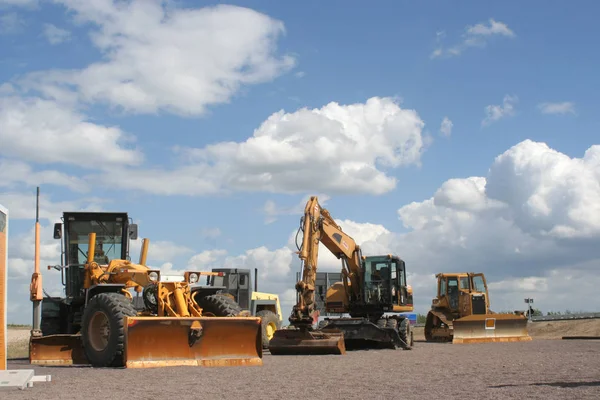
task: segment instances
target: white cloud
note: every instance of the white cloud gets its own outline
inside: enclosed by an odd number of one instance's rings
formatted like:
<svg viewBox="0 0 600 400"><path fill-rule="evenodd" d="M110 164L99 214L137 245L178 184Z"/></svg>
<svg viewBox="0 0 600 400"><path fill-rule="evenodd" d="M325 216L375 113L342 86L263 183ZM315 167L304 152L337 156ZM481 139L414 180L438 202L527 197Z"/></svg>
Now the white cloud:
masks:
<svg viewBox="0 0 600 400"><path fill-rule="evenodd" d="M4 13L0 15L0 34L4 35L15 34L22 32L23 28L24 28L25 24L22 18L20 18L18 14L14 12L10 13Z"/></svg>
<svg viewBox="0 0 600 400"><path fill-rule="evenodd" d="M40 212L39 214L40 220L47 220L50 222L59 222L63 211L103 211L103 204L109 202L105 199L96 197L87 197L75 200L54 202L50 197L46 195L42 189L40 195ZM0 193L0 203L9 209L11 219L28 219L35 220L36 193L33 189L30 193L16 192L4 192Z"/></svg>
<svg viewBox="0 0 600 400"><path fill-rule="evenodd" d="M513 116L515 113L515 106L518 101L518 96L505 95L503 99L502 105L489 105L485 107L485 111L486 117L482 121L482 126L487 126L494 122L506 117Z"/></svg>
<svg viewBox="0 0 600 400"><path fill-rule="evenodd" d="M261 191L287 193L311 192L336 193L358 193L383 194L396 187L396 178L387 174L385 169L420 163L420 158L425 147L422 135L423 123L416 111L403 109L392 99L373 97L364 103L345 105L332 102L319 109L304 108L292 113L281 111L273 114L254 131L254 135L243 142L223 142L201 148L178 149L179 158L184 165L173 170L150 168L113 171L104 177L105 182L130 189L146 190L158 194L206 195L233 190Z"/></svg>
<svg viewBox="0 0 600 400"><path fill-rule="evenodd" d="M129 142L133 139L116 127L108 127L90 123L85 116L63 104L39 98L25 98L9 94L0 97L0 140L3 144L0 148L0 155L41 163L52 163L73 164L89 168L101 168L105 165L138 165L142 160L142 156L138 150L125 148L123 144Z"/></svg>
<svg viewBox="0 0 600 400"><path fill-rule="evenodd" d="M443 136L448 137L451 135L452 130L453 126L453 122L447 117L444 117L441 124L440 128L440 132Z"/></svg>
<svg viewBox="0 0 600 400"><path fill-rule="evenodd" d="M489 39L493 36L500 36L513 38L517 36L505 23L497 21L490 17L488 26L483 23L479 23L473 26L466 26L465 32L462 36L462 41L458 44L446 49L441 44L441 39L445 36L445 32L437 32L436 37L436 47L429 58L436 58L444 56L448 57L457 56L464 52L468 47L478 47L482 48L486 46Z"/></svg>
<svg viewBox="0 0 600 400"><path fill-rule="evenodd" d="M147 265L171 261L177 257L184 255L193 253L193 250L186 246L179 245L169 241L153 241L152 238L148 238L149 242L147 257ZM142 238L139 237L135 240L131 240L130 245L130 254L133 262L138 262L141 250Z"/></svg>
<svg viewBox="0 0 600 400"><path fill-rule="evenodd" d="M215 239L216 238L220 236L221 236L222 232L221 231L218 227L213 227L215 228L206 228L201 230L201 236L205 238Z"/></svg>
<svg viewBox="0 0 600 400"><path fill-rule="evenodd" d="M279 57L275 54L277 41L285 32L283 23L251 9L236 6L220 5L198 9L173 7L157 0L123 2L107 1L86 2L71 0L58 0L73 14L76 23L90 23L97 28L91 34L92 42L104 55L104 61L94 63L81 70L47 71L29 76L29 85L40 89L47 95L58 86L64 89L75 87L81 101L106 103L130 113L157 113L163 111L184 115L200 115L206 112L208 106L229 102L242 86L267 82L288 71L295 65L295 59L288 55Z"/></svg>
<svg viewBox="0 0 600 400"><path fill-rule="evenodd" d="M51 170L34 171L32 167L26 163L18 161L0 158L0 176L2 176L2 180L0 180L0 187L8 188L17 183L24 183L29 186L33 187L45 184L64 186L75 192L86 192L90 189L88 183L79 178L73 177L59 171Z"/></svg>
<svg viewBox="0 0 600 400"><path fill-rule="evenodd" d="M305 195L300 201L295 204L291 206L285 207L281 207L277 206L275 202L271 200L266 201L263 209L265 214L265 223L269 224L276 221L278 215L292 215L297 214L299 215L303 213L306 204L308 200L312 195ZM322 206L326 206L327 201L330 199L330 196L323 194L318 194L317 196L321 205Z"/></svg>
<svg viewBox="0 0 600 400"><path fill-rule="evenodd" d="M62 43L66 41L70 40L71 34L68 30L60 28L52 24L46 23L48 24L44 24L44 28L43 32L50 44L54 45Z"/></svg>
<svg viewBox="0 0 600 400"><path fill-rule="evenodd" d="M398 210L398 214L408 233L393 232L380 225L336 219L337 223L363 248L363 255L395 253L406 260L410 283L415 291L417 312L426 312L435 293L435 273L447 271L469 271L484 272L490 285L492 307L496 310L523 309L523 298L533 296L539 300L537 306L545 310L597 309L600 303L591 304L589 300L593 296L600 257L596 250L600 232L600 157L600 145L590 147L581 158L571 158L541 143L526 140L510 148L494 160L487 176L448 180L427 200L407 204ZM254 262L244 264L278 268L263 276L274 280L267 286L269 290L281 294L293 288L300 261L295 253L294 231L285 247L275 251L285 255L278 263L273 263L274 252L261 248ZM319 271L339 272L340 262L321 244L319 251ZM333 217L339 217L334 209L329 209ZM579 297L580 291L589 295Z"/></svg>
<svg viewBox="0 0 600 400"><path fill-rule="evenodd" d="M544 114L576 114L575 110L575 106L573 102L568 102L552 103L546 102L538 105L538 109Z"/></svg>

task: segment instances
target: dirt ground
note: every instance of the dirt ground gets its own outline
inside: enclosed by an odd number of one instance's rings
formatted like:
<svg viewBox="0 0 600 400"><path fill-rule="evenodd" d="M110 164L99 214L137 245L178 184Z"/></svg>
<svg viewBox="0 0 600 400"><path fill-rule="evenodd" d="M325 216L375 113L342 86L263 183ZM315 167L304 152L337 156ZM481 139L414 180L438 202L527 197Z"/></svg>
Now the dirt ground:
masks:
<svg viewBox="0 0 600 400"><path fill-rule="evenodd" d="M276 398L297 399L322 398L343 399L392 398L419 399L442 396L449 399L562 399L566 398L600 399L600 340L541 340L550 328L541 325L533 328L534 340L530 342L457 345L416 342L412 351L401 350L353 351L341 356L273 356L267 353L263 359L265 365L257 367L202 368L180 367L152 369L99 369L72 367L35 367L36 375L51 375L52 382L34 383L34 387L21 391L14 389L0 389L0 399L72 399L126 397L130 399L155 399L174 396L180 399L272 399ZM31 368L26 360L11 360L8 369ZM581 325L586 329L600 329L600 321L596 321L593 328L589 323ZM542 331L537 339L535 332Z"/></svg>

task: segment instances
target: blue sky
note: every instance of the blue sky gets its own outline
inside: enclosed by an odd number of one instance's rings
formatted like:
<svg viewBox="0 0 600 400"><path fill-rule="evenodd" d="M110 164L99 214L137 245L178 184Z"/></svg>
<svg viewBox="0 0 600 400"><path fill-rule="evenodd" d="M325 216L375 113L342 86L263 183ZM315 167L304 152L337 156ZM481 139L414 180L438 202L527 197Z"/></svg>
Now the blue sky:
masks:
<svg viewBox="0 0 600 400"><path fill-rule="evenodd" d="M590 270L600 255L589 243L600 233L599 208L589 200L598 194L599 167L594 157L577 161L597 140L598 51L594 38L600 37L595 19L599 6L592 2L463 3L381 1L372 6L336 1L277 2L241 1L225 3L243 8L218 8L209 21L197 10L217 3L173 0L162 10L149 0L119 11L112 1L61 1L0 0L0 178L0 201L12 214L9 250L10 295L15 304L8 316L15 320L28 310L26 291L33 257L32 240L35 188L39 184L51 223L63 206L86 207L90 198L97 209L127 211L140 225L140 236L151 238L150 262L177 270L184 269L194 255L219 250L221 256L197 266L208 268L230 263L261 268L261 286L283 296L288 313L298 258L289 252L288 239L297 228L306 196L317 193L344 228L368 249L401 253L412 275L420 312L426 311L433 293L432 274L444 270L479 269L494 277L492 305L518 309L526 296L537 296L547 309L564 307L551 293L556 284L553 271L570 271L574 282L590 283ZM303 153L300 168L265 185L230 185L217 177L233 179L280 171L288 167L261 164L267 157L292 157ZM278 139L296 137L291 149L263 142L234 156L229 151L250 138L270 116L282 110L298 125L275 119L269 127ZM340 142L372 138L386 106L396 124L409 120L411 109L423 124L417 128L418 146L408 143L409 127L385 127L380 146ZM380 181L351 172L340 173L335 164L365 162L382 177L396 178L395 187L384 189ZM373 121L354 130L342 124L366 111L347 106L365 104L371 97L382 100L371 109ZM386 166L373 160L387 157L386 146L408 145L406 152L396 156L399 166ZM86 131L101 139L95 153L68 134ZM320 119L300 108L321 109L334 101L348 113L331 112ZM319 148L317 138L331 135L324 127L329 119L342 136L331 136L330 148ZM490 169L495 172L482 187L461 180L442 187L447 180L487 176ZM278 209L293 208L267 224L266 202ZM226 193L203 191L200 184L217 180ZM323 249L323 270L337 271L338 266ZM19 105L22 99L45 101L40 109ZM111 131L135 137L135 142L115 141ZM48 260L55 256L56 244L48 233ZM444 117L452 121L449 135L439 133ZM515 248L513 241L529 246L510 255L500 250ZM571 308L588 307L590 302L571 299ZM407 229L399 217L399 209L414 202L416 207L403 208ZM140 163L129 164L124 158L144 155ZM441 189L433 208L424 203ZM553 249L557 263L547 263L548 249ZM47 125L61 148L49 143ZM186 183L173 186L174 178L183 176ZM207 237L203 232L217 229L219 236ZM224 79L233 86L223 89L218 79ZM574 283L566 292L583 290ZM173 18L161 23L163 11ZM248 74L253 70L261 74L258 80ZM188 248L179 254L173 244ZM484 124L487 113L497 116ZM251 252L265 245L266 253ZM504 161L494 160L507 151Z"/></svg>

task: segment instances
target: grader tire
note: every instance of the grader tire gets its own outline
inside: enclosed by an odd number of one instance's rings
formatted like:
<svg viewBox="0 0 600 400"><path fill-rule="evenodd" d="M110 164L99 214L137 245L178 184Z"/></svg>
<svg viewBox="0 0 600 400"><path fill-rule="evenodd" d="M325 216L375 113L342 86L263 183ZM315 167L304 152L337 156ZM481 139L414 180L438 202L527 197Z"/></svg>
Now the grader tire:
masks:
<svg viewBox="0 0 600 400"><path fill-rule="evenodd" d="M138 315L132 304L124 295L117 293L99 293L90 299L82 317L81 337L84 351L88 360L93 367L124 367L124 317Z"/></svg>
<svg viewBox="0 0 600 400"><path fill-rule="evenodd" d="M262 310L256 313L256 317L261 317L262 333L262 345L264 349L268 349L270 340L273 336L274 332L280 328L280 322L278 319L276 314L271 311L267 310Z"/></svg>
<svg viewBox="0 0 600 400"><path fill-rule="evenodd" d="M238 316L242 311L242 310L238 303L229 297L219 294L205 296L196 301L203 310L203 314L211 314L218 317L227 317Z"/></svg>

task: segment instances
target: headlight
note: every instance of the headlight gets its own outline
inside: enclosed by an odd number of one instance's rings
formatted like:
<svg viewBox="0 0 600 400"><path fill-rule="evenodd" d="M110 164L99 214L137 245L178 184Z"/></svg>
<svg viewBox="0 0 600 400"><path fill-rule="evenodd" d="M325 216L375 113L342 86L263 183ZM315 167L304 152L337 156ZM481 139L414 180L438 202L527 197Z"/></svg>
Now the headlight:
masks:
<svg viewBox="0 0 600 400"><path fill-rule="evenodd" d="M159 276L157 272L153 271L151 272L150 272L148 276L151 281L157 281Z"/></svg>
<svg viewBox="0 0 600 400"><path fill-rule="evenodd" d="M198 280L198 274L194 273L191 273L189 276L189 283L193 284L197 282Z"/></svg>

